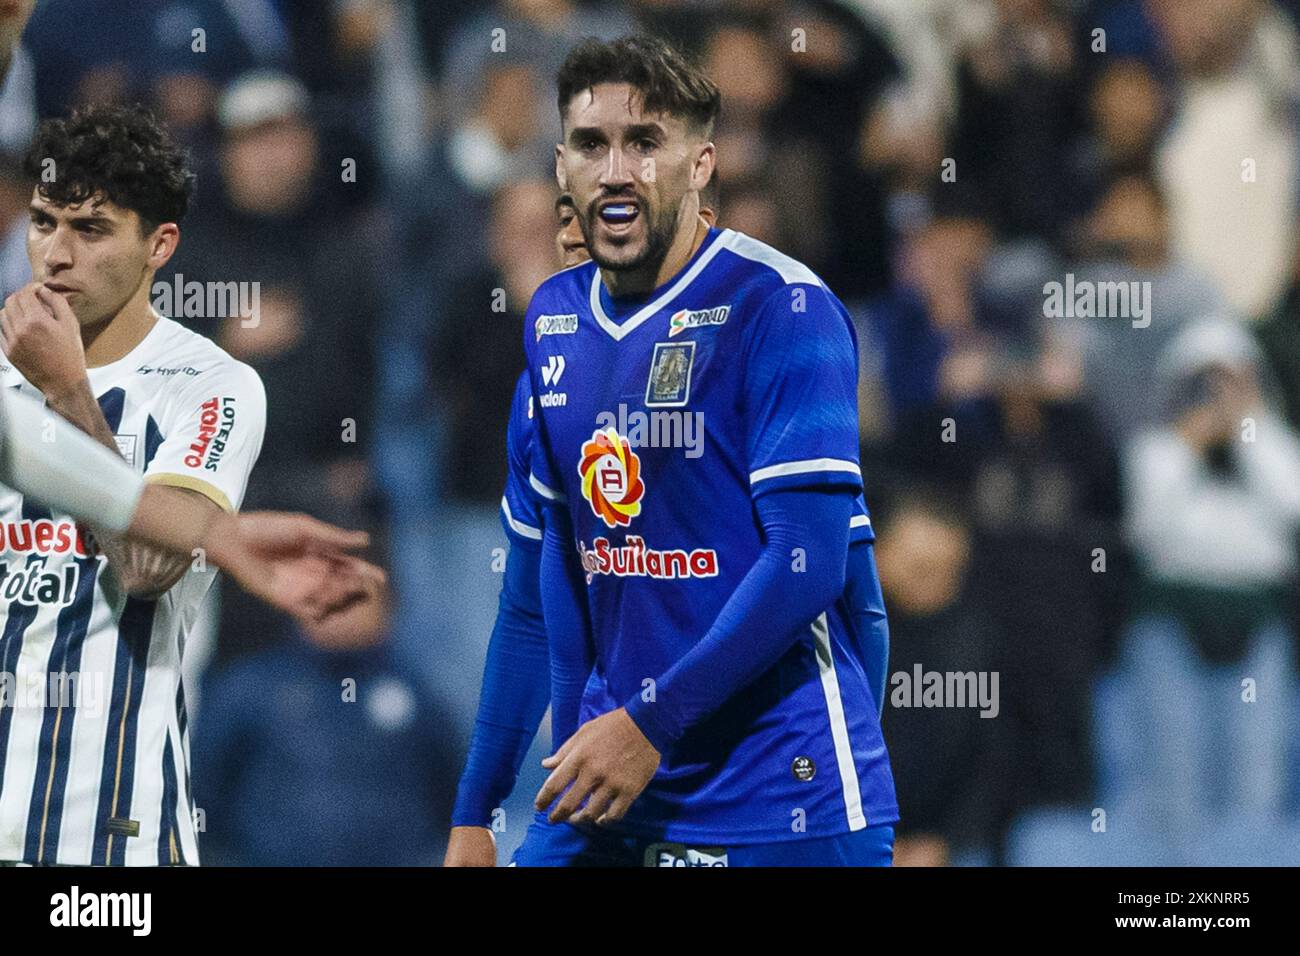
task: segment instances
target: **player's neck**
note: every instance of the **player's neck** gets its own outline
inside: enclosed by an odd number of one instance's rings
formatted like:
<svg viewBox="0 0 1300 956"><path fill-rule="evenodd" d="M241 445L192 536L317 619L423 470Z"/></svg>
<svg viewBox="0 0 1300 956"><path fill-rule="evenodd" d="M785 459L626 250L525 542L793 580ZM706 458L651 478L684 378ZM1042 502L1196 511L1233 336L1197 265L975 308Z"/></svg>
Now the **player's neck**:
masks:
<svg viewBox="0 0 1300 956"><path fill-rule="evenodd" d="M690 260L707 236L710 226L697 214L691 217L685 227L679 228L666 255L653 273L641 270L616 271L601 269L602 279L607 290L612 297L644 296L661 286L679 272Z"/></svg>
<svg viewBox="0 0 1300 956"><path fill-rule="evenodd" d="M147 297L147 282L118 313L107 320L92 326L82 326L81 332L87 368L97 368L116 362L128 354L140 344L153 328L158 319Z"/></svg>

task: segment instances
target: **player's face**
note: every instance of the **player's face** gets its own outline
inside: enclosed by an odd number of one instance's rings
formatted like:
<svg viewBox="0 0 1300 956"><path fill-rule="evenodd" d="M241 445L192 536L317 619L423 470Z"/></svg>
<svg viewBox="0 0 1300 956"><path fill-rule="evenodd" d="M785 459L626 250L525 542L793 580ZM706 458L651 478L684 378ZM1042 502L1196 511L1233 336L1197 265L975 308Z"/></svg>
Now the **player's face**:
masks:
<svg viewBox="0 0 1300 956"><path fill-rule="evenodd" d="M603 270L633 270L661 263L683 221L683 202L688 192L702 187L710 172L700 155L713 147L691 133L684 120L666 114L642 112L640 95L628 84L603 83L577 94L569 103L564 117L565 139L556 149L557 175L561 188L573 196L578 221L590 255Z"/></svg>
<svg viewBox="0 0 1300 956"><path fill-rule="evenodd" d="M568 268L579 264L589 259L585 240L573 204L562 202L557 205L557 214L559 222L559 230L556 237L556 246L563 268Z"/></svg>
<svg viewBox="0 0 1300 956"><path fill-rule="evenodd" d="M94 326L117 315L152 274L151 252L156 247L159 229L149 235L141 235L139 215L105 200L97 204L91 199L76 205L61 206L44 200L35 189L29 209L30 221L27 238L27 250L33 278L64 297L82 326Z"/></svg>

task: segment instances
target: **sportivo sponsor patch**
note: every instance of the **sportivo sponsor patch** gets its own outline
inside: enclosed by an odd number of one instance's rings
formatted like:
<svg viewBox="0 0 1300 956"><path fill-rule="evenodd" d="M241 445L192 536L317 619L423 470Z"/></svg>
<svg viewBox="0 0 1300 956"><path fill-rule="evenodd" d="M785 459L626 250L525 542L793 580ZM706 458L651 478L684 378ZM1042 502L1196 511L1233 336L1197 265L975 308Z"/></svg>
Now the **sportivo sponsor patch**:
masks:
<svg viewBox="0 0 1300 956"><path fill-rule="evenodd" d="M538 316L535 322L535 331L538 342L545 335L572 334L576 333L578 322L578 314L543 314Z"/></svg>
<svg viewBox="0 0 1300 956"><path fill-rule="evenodd" d="M185 465L190 468L217 471L226 450L237 421L236 398L229 396L212 397L202 404L198 431L184 460Z"/></svg>
<svg viewBox="0 0 1300 956"><path fill-rule="evenodd" d="M670 317L668 335L672 337L687 329L705 326L717 326L725 323L729 315L730 305L725 305L708 309L694 310L682 310L675 313Z"/></svg>

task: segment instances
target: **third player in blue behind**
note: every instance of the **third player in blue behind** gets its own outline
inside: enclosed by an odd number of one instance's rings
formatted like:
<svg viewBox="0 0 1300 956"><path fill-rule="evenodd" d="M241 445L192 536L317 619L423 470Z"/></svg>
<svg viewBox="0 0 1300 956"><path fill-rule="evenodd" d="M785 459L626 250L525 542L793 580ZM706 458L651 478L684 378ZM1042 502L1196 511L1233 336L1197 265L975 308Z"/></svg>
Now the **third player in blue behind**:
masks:
<svg viewBox="0 0 1300 956"><path fill-rule="evenodd" d="M710 228L699 219L699 193L712 176L716 151L710 140L721 99L711 81L660 40L627 37L616 42L586 41L571 52L557 78L564 141L555 150L559 186L572 195L592 262L558 273L539 288L529 308L524 336L536 415L531 484L545 505L541 592L551 649L553 725L561 748L545 763L553 772L537 798L554 825L531 829L516 862L680 865L889 864L897 808L866 651L845 591L850 521L862 484L858 455L856 339L846 309L809 268L742 233Z"/></svg>

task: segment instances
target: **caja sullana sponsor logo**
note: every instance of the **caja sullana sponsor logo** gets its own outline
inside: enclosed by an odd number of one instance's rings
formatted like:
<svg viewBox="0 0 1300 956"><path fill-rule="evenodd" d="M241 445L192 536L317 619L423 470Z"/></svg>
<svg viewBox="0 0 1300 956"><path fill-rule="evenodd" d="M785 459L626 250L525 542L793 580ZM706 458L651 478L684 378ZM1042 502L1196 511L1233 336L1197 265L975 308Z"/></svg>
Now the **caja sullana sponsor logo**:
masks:
<svg viewBox="0 0 1300 956"><path fill-rule="evenodd" d="M199 430L184 460L186 467L214 471L218 468L236 421L235 398L227 396L212 398L202 404Z"/></svg>
<svg viewBox="0 0 1300 956"><path fill-rule="evenodd" d="M594 431L591 439L584 443L578 468L582 493L596 515L608 528L628 527L641 512L641 504L646 488L641 472L640 458L631 448L628 441L612 428ZM583 541L578 541L578 549L589 583L594 574L665 579L717 576L719 559L714 549L679 549L657 550L648 546L641 536L629 535L622 546L615 546L604 536L596 537L589 549Z"/></svg>

